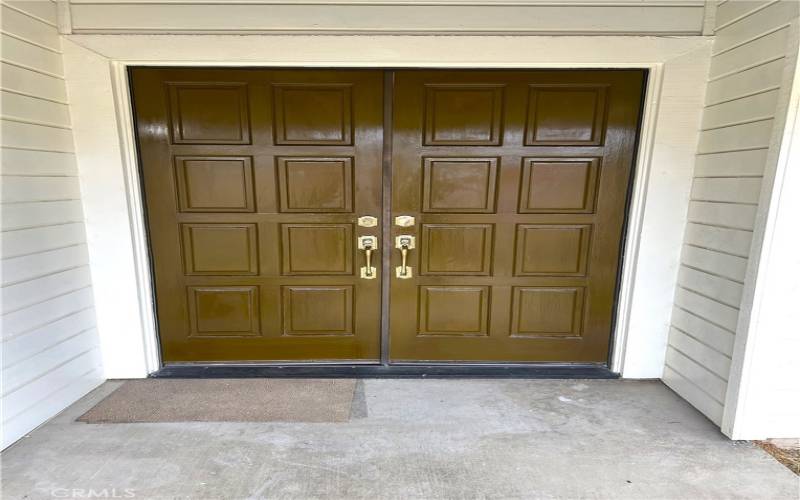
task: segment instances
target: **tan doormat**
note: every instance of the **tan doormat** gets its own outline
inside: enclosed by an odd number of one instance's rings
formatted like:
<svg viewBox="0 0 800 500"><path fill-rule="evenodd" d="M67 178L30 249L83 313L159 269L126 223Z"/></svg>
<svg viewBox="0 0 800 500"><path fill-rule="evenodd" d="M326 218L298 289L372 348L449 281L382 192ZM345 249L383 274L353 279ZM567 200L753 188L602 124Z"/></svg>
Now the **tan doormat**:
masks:
<svg viewBox="0 0 800 500"><path fill-rule="evenodd" d="M344 422L349 421L356 383L354 379L144 379L127 381L115 391L79 418L79 422L96 423L175 422L200 421L253 422Z"/></svg>

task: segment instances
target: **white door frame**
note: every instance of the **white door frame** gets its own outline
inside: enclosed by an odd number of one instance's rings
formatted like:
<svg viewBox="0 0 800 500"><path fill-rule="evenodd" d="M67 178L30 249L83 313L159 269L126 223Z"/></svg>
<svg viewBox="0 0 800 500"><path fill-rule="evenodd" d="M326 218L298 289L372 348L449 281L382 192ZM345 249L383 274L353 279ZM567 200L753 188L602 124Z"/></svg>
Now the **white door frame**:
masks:
<svg viewBox="0 0 800 500"><path fill-rule="evenodd" d="M657 378L661 376L687 210L710 56L710 39L702 37L576 36L303 36L265 35L237 36L201 35L66 35L64 57L83 198L101 344L107 378L141 378L161 367L155 323L155 308L127 72L129 66L389 67L504 68L644 68L649 72L624 252L610 368L629 378Z"/></svg>

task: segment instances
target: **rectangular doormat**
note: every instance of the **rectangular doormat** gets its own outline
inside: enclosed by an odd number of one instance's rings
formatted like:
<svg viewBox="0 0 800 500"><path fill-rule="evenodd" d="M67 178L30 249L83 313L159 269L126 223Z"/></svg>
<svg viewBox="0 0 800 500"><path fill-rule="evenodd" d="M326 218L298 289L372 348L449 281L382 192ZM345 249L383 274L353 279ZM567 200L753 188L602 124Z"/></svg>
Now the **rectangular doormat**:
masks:
<svg viewBox="0 0 800 500"><path fill-rule="evenodd" d="M77 420L88 423L180 422L199 421L251 422L347 422L350 418L356 384L354 379L143 379L127 381Z"/></svg>

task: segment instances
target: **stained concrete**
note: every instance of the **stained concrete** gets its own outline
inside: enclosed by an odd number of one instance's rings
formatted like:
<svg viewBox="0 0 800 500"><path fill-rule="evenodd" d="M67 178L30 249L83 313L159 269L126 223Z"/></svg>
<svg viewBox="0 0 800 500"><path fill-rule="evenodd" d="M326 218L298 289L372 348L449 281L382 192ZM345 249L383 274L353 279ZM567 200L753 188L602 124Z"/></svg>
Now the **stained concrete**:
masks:
<svg viewBox="0 0 800 500"><path fill-rule="evenodd" d="M346 423L256 423L86 424L73 421L118 384L107 383L2 454L3 498L88 497L89 491L141 498L262 498L402 499L475 498L498 499L535 498L686 498L799 498L799 478L751 443L731 442L710 422L659 382L624 381L472 380L364 380L359 408Z"/></svg>

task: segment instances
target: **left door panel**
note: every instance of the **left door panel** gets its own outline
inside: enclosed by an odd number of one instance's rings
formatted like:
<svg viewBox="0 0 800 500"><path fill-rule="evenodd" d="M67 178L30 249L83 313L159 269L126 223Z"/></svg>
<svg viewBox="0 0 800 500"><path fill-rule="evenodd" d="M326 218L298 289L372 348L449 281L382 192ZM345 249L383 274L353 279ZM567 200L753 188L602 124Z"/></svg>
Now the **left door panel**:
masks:
<svg viewBox="0 0 800 500"><path fill-rule="evenodd" d="M383 76L381 71L133 68L130 73L154 278L162 362L377 361L380 353L380 265L368 280L361 277L364 255L358 244L359 236L380 236ZM364 228L356 222L360 216L376 216L379 225ZM379 262L378 245L372 262Z"/></svg>

